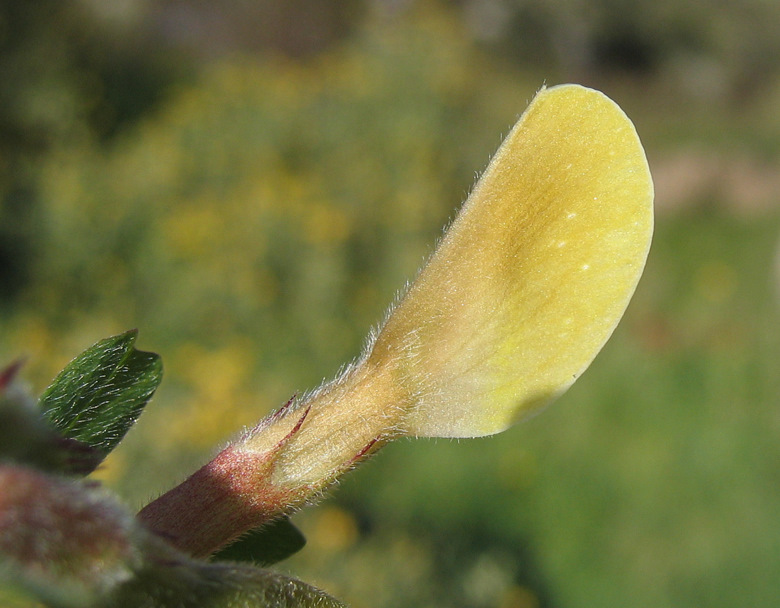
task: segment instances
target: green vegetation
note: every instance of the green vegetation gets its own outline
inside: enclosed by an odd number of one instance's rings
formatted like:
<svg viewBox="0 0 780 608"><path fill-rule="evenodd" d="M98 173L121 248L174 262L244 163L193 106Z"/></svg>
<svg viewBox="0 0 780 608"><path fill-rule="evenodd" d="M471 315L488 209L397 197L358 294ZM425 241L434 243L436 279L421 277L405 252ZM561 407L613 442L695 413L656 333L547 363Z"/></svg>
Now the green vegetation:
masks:
<svg viewBox="0 0 780 608"><path fill-rule="evenodd" d="M686 197L676 181L659 182L659 218L648 267L626 317L599 358L564 398L539 417L490 440L399 442L345 480L326 503L293 519L309 540L307 550L280 565L358 608L450 606L454 608L773 607L780 596L780 409L780 287L776 265L780 217L780 190L773 189L780 144L778 75L766 63L773 39L736 18L700 16L715 3L698 3L679 19L672 31L692 33L686 54L674 39L652 54L649 71L601 63L585 66L555 64L549 48L532 70L509 61L505 52L531 43L477 45L451 11L427 8L392 23L368 20L328 48L299 61L275 55L224 57L162 92L107 129L90 128L84 99L74 93L75 114L53 119L59 129L45 145L17 158L24 180L2 163L1 259L16 260L0 273L0 368L25 353L24 377L41 389L73 354L106 335L141 327L141 347L163 353L167 377L144 416L95 474L136 507L171 486L239 430L356 356L367 329L378 322L394 292L416 270L488 156L543 80L588 79L622 103L648 146L651 170L675 159L717 158L719 178L735 169L745 180L709 181ZM706 74L683 66L709 57L723 70L717 89L692 77ZM661 13L644 11L640 40L656 40ZM737 40L749 40L752 51L717 64ZM549 18L563 28L561 15L546 16L536 8L524 23ZM597 48L617 50L617 43L598 42L602 25L592 24ZM757 18L773 33L771 14Z"/></svg>

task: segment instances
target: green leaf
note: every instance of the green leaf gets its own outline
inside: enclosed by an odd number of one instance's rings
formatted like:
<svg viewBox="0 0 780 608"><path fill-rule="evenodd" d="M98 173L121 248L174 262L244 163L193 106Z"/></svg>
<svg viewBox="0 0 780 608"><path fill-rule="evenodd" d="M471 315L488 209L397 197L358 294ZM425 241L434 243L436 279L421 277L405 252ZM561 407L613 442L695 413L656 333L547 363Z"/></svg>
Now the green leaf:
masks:
<svg viewBox="0 0 780 608"><path fill-rule="evenodd" d="M139 527L135 544L143 556L144 566L135 570L135 576L115 587L98 602L94 608L344 608L344 604L323 591L297 579L251 565L225 562L208 562L193 558L177 550L160 537Z"/></svg>
<svg viewBox="0 0 780 608"><path fill-rule="evenodd" d="M344 604L319 589L294 578L251 566L244 565L178 560L174 559L149 566L138 572L135 577L117 588L97 604L96 608L345 608Z"/></svg>
<svg viewBox="0 0 780 608"><path fill-rule="evenodd" d="M292 524L288 517L283 517L261 528L254 530L236 542L213 555L212 560L225 561L250 561L263 566L268 566L283 560L302 549L306 543L305 538L298 528Z"/></svg>
<svg viewBox="0 0 780 608"><path fill-rule="evenodd" d="M39 405L48 421L66 438L78 440L107 454L118 444L135 421L155 391L162 378L162 365L160 357L153 353L136 350L133 345L137 337L137 330L133 330L98 342L73 360L55 379L40 398Z"/></svg>

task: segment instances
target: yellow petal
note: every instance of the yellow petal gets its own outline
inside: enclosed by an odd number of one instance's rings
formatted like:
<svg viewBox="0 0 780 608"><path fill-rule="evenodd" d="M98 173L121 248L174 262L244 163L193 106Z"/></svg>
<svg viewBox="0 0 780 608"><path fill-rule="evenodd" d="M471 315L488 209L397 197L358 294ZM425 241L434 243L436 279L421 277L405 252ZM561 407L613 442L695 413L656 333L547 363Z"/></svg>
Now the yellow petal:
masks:
<svg viewBox="0 0 780 608"><path fill-rule="evenodd" d="M561 395L588 366L613 331L628 304L643 269L650 244L653 222L653 187L644 151L632 123L617 105L601 93L575 85L566 85L541 90L503 143L430 260L388 318L360 367L387 380L387 396L372 389L370 401L384 401L387 397L407 411L402 426L407 433L420 436L479 436L498 432Z"/></svg>

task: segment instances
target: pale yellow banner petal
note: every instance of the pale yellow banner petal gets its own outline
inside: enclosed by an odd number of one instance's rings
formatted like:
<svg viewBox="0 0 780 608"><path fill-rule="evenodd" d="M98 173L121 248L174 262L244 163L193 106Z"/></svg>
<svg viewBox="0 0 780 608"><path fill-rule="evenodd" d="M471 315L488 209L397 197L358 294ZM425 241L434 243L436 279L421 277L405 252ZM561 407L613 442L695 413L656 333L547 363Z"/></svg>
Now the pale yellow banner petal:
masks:
<svg viewBox="0 0 780 608"><path fill-rule="evenodd" d="M617 105L601 93L573 84L541 90L507 137L427 265L387 319L361 368L386 380L387 392L371 389L368 399L408 410L402 426L410 434L422 436L478 436L498 432L557 397L585 370L616 327L633 293L645 263L653 229L653 187L645 155L633 125Z"/></svg>

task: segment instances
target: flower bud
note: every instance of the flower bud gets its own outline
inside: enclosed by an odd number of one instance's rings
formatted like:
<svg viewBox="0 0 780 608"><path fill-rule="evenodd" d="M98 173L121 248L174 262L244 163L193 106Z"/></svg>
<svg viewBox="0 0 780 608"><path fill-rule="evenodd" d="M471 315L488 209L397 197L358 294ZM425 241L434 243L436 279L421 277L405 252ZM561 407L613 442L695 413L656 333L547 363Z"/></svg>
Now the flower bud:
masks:
<svg viewBox="0 0 780 608"><path fill-rule="evenodd" d="M34 589L40 595L54 599L57 605L83 606L130 578L133 570L140 562L140 557L131 539L134 522L133 517L93 485L53 477L22 466L0 464L0 575L8 576L9 581Z"/></svg>

